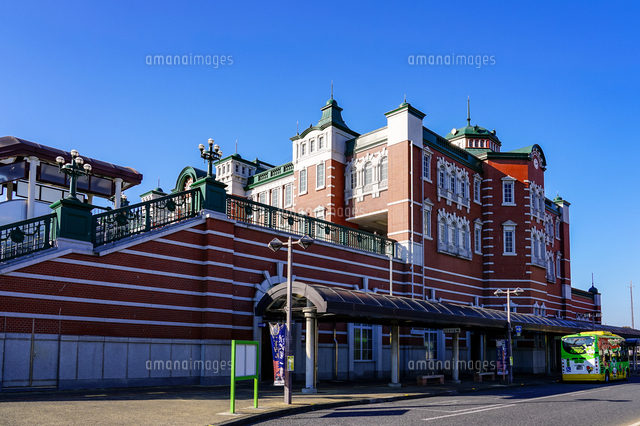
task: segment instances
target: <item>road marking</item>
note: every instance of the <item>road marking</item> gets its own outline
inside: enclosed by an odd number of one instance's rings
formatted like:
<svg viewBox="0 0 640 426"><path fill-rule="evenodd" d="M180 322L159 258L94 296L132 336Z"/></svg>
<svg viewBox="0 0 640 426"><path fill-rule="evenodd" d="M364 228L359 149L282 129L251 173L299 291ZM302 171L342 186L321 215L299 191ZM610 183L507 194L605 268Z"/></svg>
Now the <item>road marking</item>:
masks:
<svg viewBox="0 0 640 426"><path fill-rule="evenodd" d="M544 399L562 396L576 395L581 394L597 392L602 392L611 389L609 388L597 388L597 389L578 391L567 393L543 396L529 399L521 401L517 401L506 404L499 404L495 406L487 407L480 409L474 408L470 409L460 410L462 412L455 412L451 414L435 417L424 419L424 421L428 421L445 418L469 414L477 413L481 412L495 409L512 407L518 404L523 403ZM640 423L636 424L636 425L640 426Z"/></svg>

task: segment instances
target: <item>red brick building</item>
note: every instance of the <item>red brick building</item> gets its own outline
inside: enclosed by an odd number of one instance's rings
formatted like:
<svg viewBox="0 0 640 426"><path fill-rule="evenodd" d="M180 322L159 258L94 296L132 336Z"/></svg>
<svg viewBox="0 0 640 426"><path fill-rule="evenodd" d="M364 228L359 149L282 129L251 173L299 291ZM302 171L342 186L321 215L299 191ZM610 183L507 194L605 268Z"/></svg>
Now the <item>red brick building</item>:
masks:
<svg viewBox="0 0 640 426"><path fill-rule="evenodd" d="M504 338L506 300L494 295L495 290L522 287L523 295L512 298L513 321L525 330L514 343L515 371L543 372L557 368L557 350L552 336L599 326L600 293L571 288L568 202L561 198L547 199L544 192L545 154L539 145L506 151L496 133L470 123L442 137L424 126L425 114L405 102L386 114L388 126L361 134L349 129L335 99L323 106L320 122L291 138L293 162L275 167L258 160L246 161L238 153L217 161L215 180L196 168L185 167L169 196L159 189L143 194L143 202L100 213L74 199L53 203L53 214L1 226L0 278L1 286L2 387L55 386L60 388L228 382L231 339L254 339L268 345L268 332L260 324L282 317L280 293L285 278L286 252L272 253L266 246L271 239L308 234L316 241L308 250L294 250L294 275L298 321L294 327L297 379L302 379L305 361L303 344L311 338L317 345L317 379L390 376L391 367L390 325L400 325L400 372L405 375L418 374L417 361L447 361L456 353L450 343L459 341L460 361L494 360L495 339ZM263 379L270 379L270 350L262 350ZM315 309L307 334L302 307ZM443 334L443 327L460 327L459 335ZM26 160L14 152L10 164ZM15 181L1 184L9 192ZM449 370L437 364L429 370Z"/></svg>

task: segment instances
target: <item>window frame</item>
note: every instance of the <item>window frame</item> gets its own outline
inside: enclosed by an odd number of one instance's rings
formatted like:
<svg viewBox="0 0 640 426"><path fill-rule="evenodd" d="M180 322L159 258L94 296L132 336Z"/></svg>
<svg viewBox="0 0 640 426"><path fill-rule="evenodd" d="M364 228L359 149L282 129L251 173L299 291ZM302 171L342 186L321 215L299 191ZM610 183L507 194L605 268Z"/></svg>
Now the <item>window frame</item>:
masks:
<svg viewBox="0 0 640 426"><path fill-rule="evenodd" d="M316 166L316 190L323 189L325 188L325 163L324 161L319 163Z"/></svg>
<svg viewBox="0 0 640 426"><path fill-rule="evenodd" d="M482 255L482 224L477 221L475 222L474 223L474 252L477 254Z"/></svg>
<svg viewBox="0 0 640 426"><path fill-rule="evenodd" d="M517 224L511 221L506 221L508 222L503 223L503 256L517 256L516 243L516 228ZM511 241L511 250L507 250L508 248L507 244L508 242L508 235L511 235L510 239Z"/></svg>
<svg viewBox="0 0 640 426"><path fill-rule="evenodd" d="M374 341L373 324L353 323L353 357L354 361L362 361L367 362L374 361ZM363 332L366 332L367 336L363 340ZM363 343L366 343L366 349L363 349ZM366 353L367 357L362 356Z"/></svg>
<svg viewBox="0 0 640 426"><path fill-rule="evenodd" d="M293 204L293 185L291 184L287 184L284 188L284 198L283 196L284 207L291 207Z"/></svg>
<svg viewBox="0 0 640 426"><path fill-rule="evenodd" d="M515 197L515 179L509 176L502 179L502 206L516 206ZM510 197L510 200L507 198Z"/></svg>
<svg viewBox="0 0 640 426"><path fill-rule="evenodd" d="M308 181L307 183L308 178L307 167L303 168L299 171L299 195L306 194L308 190Z"/></svg>

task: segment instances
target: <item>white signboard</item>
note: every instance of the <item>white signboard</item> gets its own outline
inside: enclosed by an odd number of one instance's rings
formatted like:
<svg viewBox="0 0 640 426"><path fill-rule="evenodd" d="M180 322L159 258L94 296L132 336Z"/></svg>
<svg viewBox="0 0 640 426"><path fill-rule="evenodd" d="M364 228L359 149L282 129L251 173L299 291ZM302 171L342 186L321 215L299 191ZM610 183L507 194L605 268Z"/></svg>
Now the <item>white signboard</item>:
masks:
<svg viewBox="0 0 640 426"><path fill-rule="evenodd" d="M257 374L256 367L257 349L257 345L249 345L237 344L236 347L235 372L238 378L245 376L253 376Z"/></svg>

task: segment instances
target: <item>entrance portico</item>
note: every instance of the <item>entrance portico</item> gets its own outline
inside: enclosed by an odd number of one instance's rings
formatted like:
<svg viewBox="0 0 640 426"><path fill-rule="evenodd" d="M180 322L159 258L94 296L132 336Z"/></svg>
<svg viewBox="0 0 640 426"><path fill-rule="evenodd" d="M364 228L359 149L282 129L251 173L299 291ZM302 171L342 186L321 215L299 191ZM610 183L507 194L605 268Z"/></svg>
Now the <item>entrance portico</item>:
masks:
<svg viewBox="0 0 640 426"><path fill-rule="evenodd" d="M391 385L398 385L400 380L399 358L397 354L399 346L399 327L424 327L440 329L447 327L461 327L466 330L477 331L483 336L487 333L498 334L507 330L507 312L471 306L466 306L349 289L294 281L292 285L292 307L293 317L298 321L306 320L306 359L305 392L315 392L314 374L317 362L314 358L317 350L316 332L315 328L317 323L327 322L334 323L353 323L376 324L390 326L391 359L390 368ZM520 325L524 331L532 331L560 335L590 330L595 326L583 322L512 313L511 320L513 326ZM255 309L255 315L262 317L266 321L280 321L284 319L286 303L286 283L274 285L260 300ZM637 330L595 324L596 329L630 337L630 333L637 334ZM459 361L457 335L453 334L452 361ZM454 380L458 379L458 363L454 362L453 370Z"/></svg>

